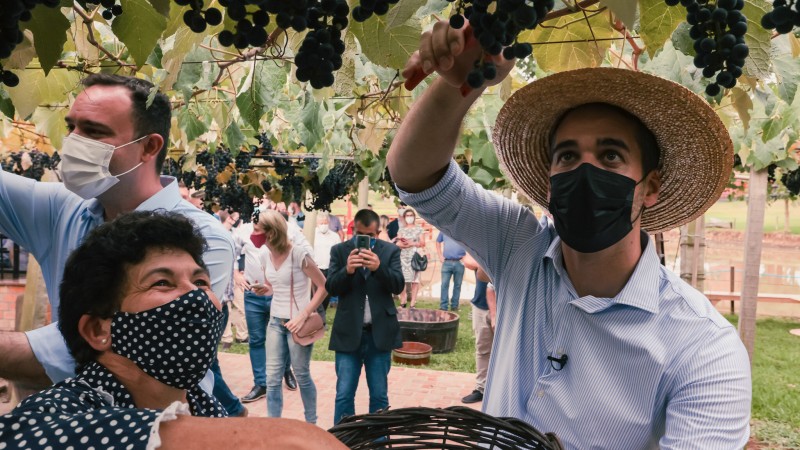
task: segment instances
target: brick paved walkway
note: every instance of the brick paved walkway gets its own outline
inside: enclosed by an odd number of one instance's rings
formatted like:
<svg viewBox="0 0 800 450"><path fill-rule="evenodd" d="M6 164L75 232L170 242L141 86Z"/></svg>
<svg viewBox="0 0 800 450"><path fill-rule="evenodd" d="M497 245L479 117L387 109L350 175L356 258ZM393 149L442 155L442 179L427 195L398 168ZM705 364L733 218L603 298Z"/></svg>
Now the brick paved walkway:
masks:
<svg viewBox="0 0 800 450"><path fill-rule="evenodd" d="M475 374L438 371L393 366L389 374L389 399L392 409L415 406L444 407L462 404L460 399L474 390ZM311 361L311 370L318 392L317 414L319 426L325 429L332 427L336 380L333 362ZM252 387L252 373L248 355L220 352L219 356L223 376L233 392L240 397L246 395ZM288 391L284 386L284 417L304 420L303 407L299 391ZM368 413L368 389L363 372L356 397L356 414ZM250 415L256 417L266 417L266 398L245 405L249 410ZM15 406L8 403L0 403L0 414L5 414ZM480 410L481 403L468 405Z"/></svg>
<svg viewBox="0 0 800 450"><path fill-rule="evenodd" d="M392 409L417 406L440 407L463 405L460 399L474 390L475 374L465 373L436 371L393 366L389 374L389 401ZM326 429L332 426L334 406L336 377L333 362L311 361L311 372L318 391L317 413L319 426ZM223 376L235 395L244 396L252 387L252 373L248 356L230 353L220 352L219 357ZM284 417L304 420L303 407L299 391L288 391L284 386ZM356 414L368 413L368 389L363 371L356 397ZM251 416L266 417L266 400L262 399L245 405L249 410ZM480 410L481 403L468 405Z"/></svg>

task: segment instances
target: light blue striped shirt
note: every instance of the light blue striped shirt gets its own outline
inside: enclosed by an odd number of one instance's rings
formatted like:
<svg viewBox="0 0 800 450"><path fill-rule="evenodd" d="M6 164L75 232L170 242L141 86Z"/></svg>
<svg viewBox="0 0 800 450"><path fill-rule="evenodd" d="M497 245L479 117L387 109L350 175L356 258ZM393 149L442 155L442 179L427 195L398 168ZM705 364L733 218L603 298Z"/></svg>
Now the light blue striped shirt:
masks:
<svg viewBox="0 0 800 450"><path fill-rule="evenodd" d="M530 211L520 205L477 187L453 162L441 180L432 188L412 195L401 191L401 199L415 208L431 224L462 243L491 276L498 291L498 318L483 407L485 412L494 416L512 416L526 421L542 432L556 432L567 449L742 449L748 440L751 396L751 381L748 355L733 326L701 294L660 265L651 239L645 237L646 247L628 283L615 298L578 297L562 263L561 242L554 229L544 218L540 223ZM570 359L561 371L554 370L546 357L567 354Z"/></svg>
<svg viewBox="0 0 800 450"><path fill-rule="evenodd" d="M96 199L84 200L66 189L62 183L45 183L0 171L0 230L35 256L41 267L54 319L58 318L59 289L66 260L72 250L79 246L89 232L104 222L102 205ZM221 299L231 279L234 247L231 235L216 218L181 198L177 181L172 177L161 177L162 189L138 206L135 210L142 211L161 209L182 214L194 222L207 241L208 248L202 257L210 273L212 290ZM53 383L74 376L74 362L58 329L54 324L26 333L34 353ZM202 387L209 392L213 382L213 376L207 376Z"/></svg>

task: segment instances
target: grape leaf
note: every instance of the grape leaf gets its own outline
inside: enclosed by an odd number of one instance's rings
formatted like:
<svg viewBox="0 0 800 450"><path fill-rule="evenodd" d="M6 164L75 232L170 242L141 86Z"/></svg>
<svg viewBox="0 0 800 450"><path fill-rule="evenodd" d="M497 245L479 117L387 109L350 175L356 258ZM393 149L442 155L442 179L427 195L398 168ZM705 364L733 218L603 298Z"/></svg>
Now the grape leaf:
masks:
<svg viewBox="0 0 800 450"><path fill-rule="evenodd" d="M8 93L20 118L25 119L35 111L36 107L46 104L53 105L65 102L68 98L70 93L75 91L79 84L79 74L73 71L61 70L51 71L46 77L43 70L11 70L20 77L20 84L15 87L4 87Z"/></svg>
<svg viewBox="0 0 800 450"><path fill-rule="evenodd" d="M30 120L35 123L37 132L46 136L49 138L51 146L56 149L61 149L62 143L66 133L66 129L64 120L68 112L68 108L53 108L37 107Z"/></svg>
<svg viewBox="0 0 800 450"><path fill-rule="evenodd" d="M33 34L33 41L40 64L46 76L52 67L57 63L62 53L67 37L66 31L70 28L70 22L64 15L59 8L50 8L43 5L32 9L32 19L28 24L28 28Z"/></svg>
<svg viewBox="0 0 800 450"><path fill-rule="evenodd" d="M236 101L242 119L249 124L257 131L261 128L259 123L262 116L268 111L274 108L278 100L279 95L286 81L286 68L282 66L276 66L272 61L261 61L256 63L254 67L243 81L238 90Z"/></svg>
<svg viewBox="0 0 800 450"><path fill-rule="evenodd" d="M163 91L171 90L177 79L182 68L182 65L188 53L202 42L203 38L203 34L194 33L187 27L182 27L175 34L168 39L164 54L161 60L162 67L167 71L167 75L160 85L160 89Z"/></svg>
<svg viewBox="0 0 800 450"><path fill-rule="evenodd" d="M636 21L637 13L637 0L600 0L600 4L608 8L625 26L629 30L633 30ZM662 1L661 3L666 6Z"/></svg>
<svg viewBox="0 0 800 450"><path fill-rule="evenodd" d="M418 10L426 4L426 0L404 0L393 5L385 16L386 28L388 30L401 26L406 23L409 19L413 17L417 10Z"/></svg>
<svg viewBox="0 0 800 450"><path fill-rule="evenodd" d="M343 96L351 94L356 87L355 72L355 60L357 53L357 44L355 38L352 33L346 32L343 40L345 44L345 51L342 56L342 67L336 73L333 88L336 95Z"/></svg>
<svg viewBox="0 0 800 450"><path fill-rule="evenodd" d="M495 177L484 168L477 165L471 165L468 174L471 179L482 186L487 189L492 189L495 182Z"/></svg>
<svg viewBox="0 0 800 450"><path fill-rule="evenodd" d="M656 52L662 48L666 40L672 36L678 26L685 21L685 10L680 6L670 7L662 0L639 0L640 12L640 25L639 34L644 42L648 53L651 58L655 56Z"/></svg>
<svg viewBox="0 0 800 450"><path fill-rule="evenodd" d="M13 103L9 95L4 89L0 89L0 110L4 115L10 119L13 119L15 111Z"/></svg>
<svg viewBox="0 0 800 450"><path fill-rule="evenodd" d="M186 101L190 99L195 86L200 80L203 74L204 68L202 62L211 59L211 54L209 50L202 48L197 48L184 55L183 61L180 67L180 71L173 86L174 89L181 91Z"/></svg>
<svg viewBox="0 0 800 450"><path fill-rule="evenodd" d="M156 11L165 16L169 16L170 12L170 0L149 0L150 3Z"/></svg>
<svg viewBox="0 0 800 450"><path fill-rule="evenodd" d="M596 67L601 64L610 45L610 40L593 41L597 39L616 37L617 33L611 26L606 16L601 14L591 17L588 21L582 20L583 15L580 11L548 22L548 28L540 27L520 34L518 40L522 42L531 42L538 67L546 71L555 72L586 67Z"/></svg>
<svg viewBox="0 0 800 450"><path fill-rule="evenodd" d="M298 130L301 137L301 140L308 150L313 150L316 145L321 141L324 134L324 127L322 121L323 110L322 103L314 101L310 93L307 90L303 99L303 107L300 114L301 122L303 126Z"/></svg>
<svg viewBox="0 0 800 450"><path fill-rule="evenodd" d="M687 22L681 22L671 36L671 42L674 48L684 54L692 56L697 55L693 48L694 40L689 36L689 31L691 27Z"/></svg>
<svg viewBox="0 0 800 450"><path fill-rule="evenodd" d="M800 57L800 39L793 34L788 34L786 36L790 43L792 55L794 58Z"/></svg>
<svg viewBox="0 0 800 450"><path fill-rule="evenodd" d="M782 134L784 130L797 126L797 111L794 110L796 106L790 105L792 104L781 103L772 116L763 123L762 128L762 133L761 140L766 143Z"/></svg>
<svg viewBox="0 0 800 450"><path fill-rule="evenodd" d="M748 129L751 117L750 112L753 108L753 104L747 92L738 87L734 87L731 92L731 104L737 112L741 120L743 128L746 130Z"/></svg>
<svg viewBox="0 0 800 450"><path fill-rule="evenodd" d="M157 43L167 25L167 18L156 10L147 0L125 0L124 13L113 20L111 27L114 33L126 46L132 58L139 68L144 65Z"/></svg>
<svg viewBox="0 0 800 450"><path fill-rule="evenodd" d="M360 43L363 53L374 64L395 69L402 69L410 55L417 50L422 29L419 20L413 17L404 24L388 30L385 16L375 16L364 22L358 22L352 21L349 27Z"/></svg>
<svg viewBox="0 0 800 450"><path fill-rule="evenodd" d="M239 126L236 122L231 122L227 127L223 135L223 141L227 147L233 151L233 149L239 150L246 138L242 132Z"/></svg>
<svg viewBox="0 0 800 450"><path fill-rule="evenodd" d="M2 64L5 69L24 69L36 55L36 51L32 43L32 38L33 36L30 30L25 30L23 33L25 37L24 41L16 46L11 55L11 56L3 60Z"/></svg>
<svg viewBox="0 0 800 450"><path fill-rule="evenodd" d="M777 95L789 104L794 101L800 80L800 59L796 58L791 55L791 44L787 35L781 35L773 39L773 51L772 58L773 68L776 78Z"/></svg>
<svg viewBox="0 0 800 450"><path fill-rule="evenodd" d="M195 112L191 111L189 107L185 107L180 109L178 117L179 126L185 131L187 140L189 141L193 141L208 130L207 125L200 120Z"/></svg>
<svg viewBox="0 0 800 450"><path fill-rule="evenodd" d="M771 75L770 65L771 66L770 56L772 31L764 29L759 22L764 14L772 9L770 4L763 0L746 0L742 13L746 16L747 20L748 29L745 37L745 41L749 48L749 55L746 60L746 63L743 69L744 74L754 77L760 80L768 79Z"/></svg>

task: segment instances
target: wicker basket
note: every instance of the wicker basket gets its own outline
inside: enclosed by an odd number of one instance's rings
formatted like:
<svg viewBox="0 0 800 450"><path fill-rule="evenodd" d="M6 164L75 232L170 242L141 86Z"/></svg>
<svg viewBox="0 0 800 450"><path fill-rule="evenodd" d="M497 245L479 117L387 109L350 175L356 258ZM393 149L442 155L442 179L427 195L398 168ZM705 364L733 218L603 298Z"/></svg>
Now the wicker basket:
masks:
<svg viewBox="0 0 800 450"><path fill-rule="evenodd" d="M510 450L524 449L533 450L562 450L562 445L553 433L542 434L523 421L513 418L496 418L461 405L445 408L412 407L347 417L329 431L351 449L483 449Z"/></svg>

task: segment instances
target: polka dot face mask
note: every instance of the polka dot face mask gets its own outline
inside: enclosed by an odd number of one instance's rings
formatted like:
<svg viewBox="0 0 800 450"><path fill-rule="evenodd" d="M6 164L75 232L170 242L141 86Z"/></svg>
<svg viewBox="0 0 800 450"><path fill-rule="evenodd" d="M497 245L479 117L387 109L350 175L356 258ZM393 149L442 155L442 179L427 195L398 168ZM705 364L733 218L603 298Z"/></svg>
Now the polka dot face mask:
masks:
<svg viewBox="0 0 800 450"><path fill-rule="evenodd" d="M222 312L217 309L203 289L195 289L164 305L148 310L136 313L118 312L114 314L111 325L112 351L131 360L146 373L162 383L181 389L189 389L195 387L203 378L216 356L217 346L222 333Z"/></svg>

